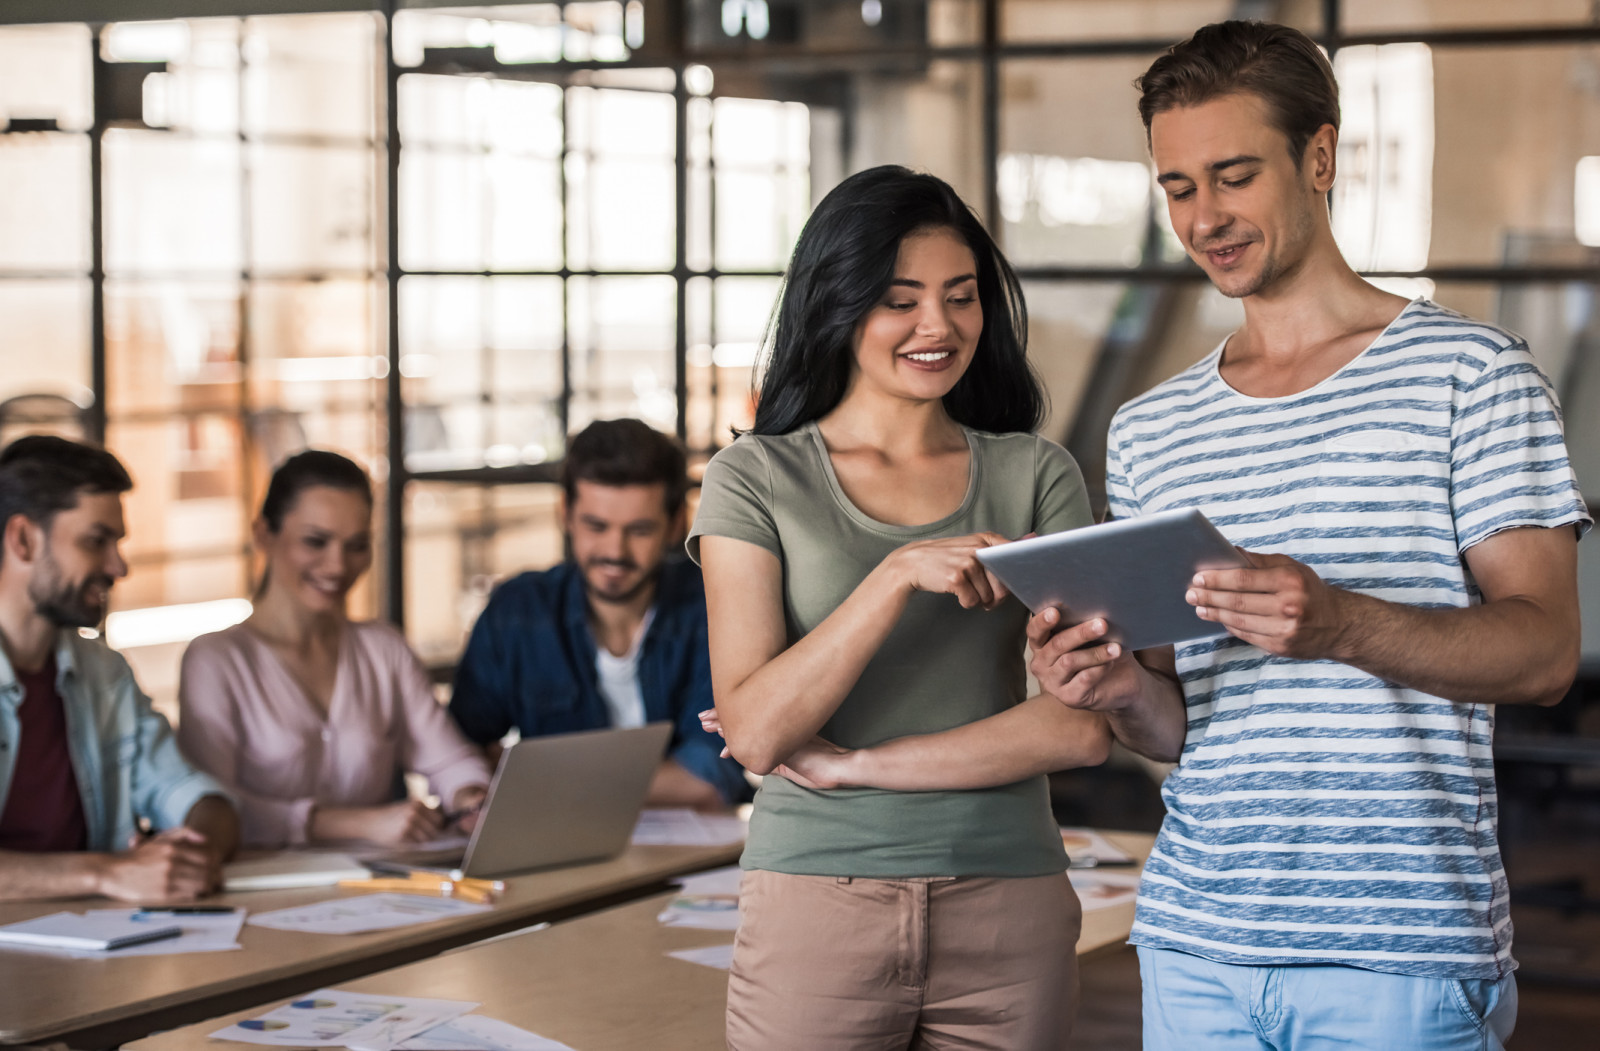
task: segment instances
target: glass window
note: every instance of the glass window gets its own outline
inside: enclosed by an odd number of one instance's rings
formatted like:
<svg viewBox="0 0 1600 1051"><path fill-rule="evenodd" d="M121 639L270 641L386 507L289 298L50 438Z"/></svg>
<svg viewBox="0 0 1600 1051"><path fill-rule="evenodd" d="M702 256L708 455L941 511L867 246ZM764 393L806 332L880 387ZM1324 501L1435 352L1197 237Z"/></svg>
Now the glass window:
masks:
<svg viewBox="0 0 1600 1051"><path fill-rule="evenodd" d="M231 414L199 413L181 417L134 422L113 420L108 429L106 445L128 465L137 485L124 499L128 533L124 548L131 562L143 566L115 589L119 609L197 602L246 594L244 547L248 528L239 419ZM216 573L217 560L232 567L230 573Z"/></svg>
<svg viewBox="0 0 1600 1051"><path fill-rule="evenodd" d="M105 257L108 272L210 271L238 272L242 266L240 146L237 141L174 137L162 132L109 129L104 138L105 200Z"/></svg>
<svg viewBox="0 0 1600 1051"><path fill-rule="evenodd" d="M1538 25L1590 24L1594 17L1593 4L1588 0L1516 0L1515 4L1500 0L1341 0L1341 21L1344 32L1477 28Z"/></svg>
<svg viewBox="0 0 1600 1051"><path fill-rule="evenodd" d="M720 446L731 440L732 429L748 429L753 423L755 406L751 388L768 324L781 284L781 279L774 277L723 277L714 282L714 337L711 357L716 387L715 415L713 430L715 442Z"/></svg>
<svg viewBox="0 0 1600 1051"><path fill-rule="evenodd" d="M811 148L813 201L818 200L846 174L889 162L932 172L949 182L982 219L985 209L985 161L983 156L982 71L978 62L939 60L928 63L924 75L912 77L882 72L855 75L850 94L855 103L851 121L835 123L825 120L819 129L814 115ZM830 128L842 139L849 125L849 140L842 143L842 158L848 168L834 169L833 147L818 133Z"/></svg>
<svg viewBox="0 0 1600 1051"><path fill-rule="evenodd" d="M1580 161L1600 153L1600 97L1582 87L1600 66L1600 47L1433 48L1432 53L1435 106L1429 265L1584 263L1594 258L1576 237L1574 205Z"/></svg>
<svg viewBox="0 0 1600 1051"><path fill-rule="evenodd" d="M810 122L808 108L802 104L720 97L714 103L711 143L715 200L714 235L716 267L723 270L783 269L811 207L809 179Z"/></svg>
<svg viewBox="0 0 1600 1051"><path fill-rule="evenodd" d="M981 4L974 0L752 0L688 0L688 41L695 50L759 53L765 47L797 47L822 51L865 50L926 45L949 46L976 43L981 37Z"/></svg>
<svg viewBox="0 0 1600 1051"><path fill-rule="evenodd" d="M381 84L381 21L368 14L356 13L277 16L247 20L244 30L246 133L253 136L297 134L368 140L375 134L376 103L374 94Z"/></svg>
<svg viewBox="0 0 1600 1051"><path fill-rule="evenodd" d="M1154 55L1057 60L1037 59L1006 61L1002 67L998 188L1005 251L1014 265L1064 265L1137 266L1161 245L1153 212L1165 206L1156 199L1143 126L1137 115L1137 95L1131 82L1147 68Z"/></svg>
<svg viewBox="0 0 1600 1051"><path fill-rule="evenodd" d="M569 213L567 245L568 265L574 269L629 270L667 269L673 266L675 233L675 114L673 97L661 93L607 89L574 88L568 92L568 131L572 151L566 161Z"/></svg>
<svg viewBox="0 0 1600 1051"><path fill-rule="evenodd" d="M251 285L249 303L250 320L248 418L252 439L267 468L307 445L335 448L375 468L388 363L375 344L381 302L376 287L367 280L346 279L318 281L257 281Z"/></svg>
<svg viewBox="0 0 1600 1051"><path fill-rule="evenodd" d="M119 23L107 27L102 38L102 58L109 63L165 63L166 72L151 72L143 77L140 100L128 99L118 115L126 119L128 107L141 114L145 126L213 136L238 135L240 111L239 80L241 23L230 18L183 21Z"/></svg>
<svg viewBox="0 0 1600 1051"><path fill-rule="evenodd" d="M0 126L9 121L53 120L61 131L86 131L93 122L91 74L92 39L88 25L38 25L0 28Z"/></svg>
<svg viewBox="0 0 1600 1051"><path fill-rule="evenodd" d="M37 418L49 431L70 434L82 431L72 422L91 406L89 310L90 286L87 279L43 280L0 280L0 317L5 318L5 337L0 347L0 439L16 436L18 423ZM8 405L9 400L24 395L45 395L43 400Z"/></svg>
<svg viewBox="0 0 1600 1051"><path fill-rule="evenodd" d="M1334 234L1347 260L1359 270L1414 270L1428 265L1431 231L1435 133L1434 78L1431 49L1421 44L1401 43L1379 46L1356 46L1338 50L1334 68L1339 82L1341 115L1337 175L1332 202Z"/></svg>
<svg viewBox="0 0 1600 1051"><path fill-rule="evenodd" d="M376 265L374 169L372 152L369 148L318 147L256 142L249 147L252 266L267 272L313 270L368 270Z"/></svg>
<svg viewBox="0 0 1600 1051"><path fill-rule="evenodd" d="M401 284L401 366L407 410L406 433L407 465L413 472L542 462L560 456L564 443L561 424L562 281L554 277L407 277Z"/></svg>
<svg viewBox="0 0 1600 1051"><path fill-rule="evenodd" d="M114 417L134 414L238 411L242 405L242 373L237 362L242 288L236 280L207 282L110 280L105 288L108 410Z"/></svg>
<svg viewBox="0 0 1600 1051"><path fill-rule="evenodd" d="M1320 4L1313 2L1274 3L1269 14L1240 14L1240 5L1232 0L1140 0L1135 4L1120 0L1001 0L1001 39L1010 42L1113 40L1180 40L1204 24L1240 17L1262 17L1314 33L1320 29Z"/></svg>
<svg viewBox="0 0 1600 1051"><path fill-rule="evenodd" d="M525 568L547 568L564 558L558 515L559 486L544 484L501 485L490 487L443 483L412 482L407 486L405 504L405 555L407 567L406 621L408 638L426 662L450 662L456 660L495 583Z"/></svg>
<svg viewBox="0 0 1600 1051"><path fill-rule="evenodd" d="M89 139L83 135L42 132L0 135L0 192L0 270L88 270L90 250Z"/></svg>
<svg viewBox="0 0 1600 1051"><path fill-rule="evenodd" d="M671 276L573 278L569 283L568 300L572 390L568 427L574 432L596 419L635 416L670 434L676 427L675 367L674 360L676 286Z"/></svg>

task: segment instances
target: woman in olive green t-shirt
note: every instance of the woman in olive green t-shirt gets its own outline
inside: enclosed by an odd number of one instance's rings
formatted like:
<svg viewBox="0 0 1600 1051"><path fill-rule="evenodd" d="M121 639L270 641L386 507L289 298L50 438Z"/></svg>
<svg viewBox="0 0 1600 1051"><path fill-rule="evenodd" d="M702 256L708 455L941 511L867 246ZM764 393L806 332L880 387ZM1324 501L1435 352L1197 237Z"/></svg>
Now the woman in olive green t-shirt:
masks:
<svg viewBox="0 0 1600 1051"><path fill-rule="evenodd" d="M974 558L983 546L1089 524L1090 515L1078 467L1062 448L1035 436L1044 401L1024 353L1025 312L1017 279L985 231L947 183L896 166L852 175L820 203L798 240L776 316L754 427L709 464L688 548L705 570L716 713L734 757L766 777L752 816L729 996L728 1043L734 1049L905 1047L930 1038L952 1046L1058 1049L1070 1033L1076 998L1075 940L1081 917L1042 775L1049 770L1102 761L1110 740L1101 717L1043 698L1025 700L1024 631L1027 613ZM941 769L904 775L894 787L818 789L780 766L817 735L848 749L961 727L996 715L994 731L1030 758L1025 781L980 789Z"/></svg>

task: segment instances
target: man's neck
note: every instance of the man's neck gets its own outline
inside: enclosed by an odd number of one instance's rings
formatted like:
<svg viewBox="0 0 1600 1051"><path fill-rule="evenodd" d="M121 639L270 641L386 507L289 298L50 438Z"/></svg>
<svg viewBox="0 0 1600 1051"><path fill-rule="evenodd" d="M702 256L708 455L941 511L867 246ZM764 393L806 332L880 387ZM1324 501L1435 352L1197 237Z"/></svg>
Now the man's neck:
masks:
<svg viewBox="0 0 1600 1051"><path fill-rule="evenodd" d="M1356 358L1405 306L1405 300L1376 288L1353 271L1331 243L1314 250L1301 264L1267 289L1244 298L1245 322L1226 343L1221 368L1224 378L1248 395L1281 397L1314 386Z"/></svg>
<svg viewBox="0 0 1600 1051"><path fill-rule="evenodd" d="M1317 243L1304 260L1270 287L1244 299L1245 321L1228 345L1241 356L1266 357L1287 362L1356 331L1365 331L1395 297L1364 281L1344 260L1331 239L1326 243Z"/></svg>
<svg viewBox="0 0 1600 1051"><path fill-rule="evenodd" d="M0 644L14 670L22 672L37 672L45 666L54 650L60 629L48 620L34 611L32 603L25 595L11 596L0 596Z"/></svg>
<svg viewBox="0 0 1600 1051"><path fill-rule="evenodd" d="M654 582L623 602L612 602L597 598L592 594L586 594L590 627L594 634L596 644L614 656L621 657L628 653L639 630L655 599L657 588Z"/></svg>

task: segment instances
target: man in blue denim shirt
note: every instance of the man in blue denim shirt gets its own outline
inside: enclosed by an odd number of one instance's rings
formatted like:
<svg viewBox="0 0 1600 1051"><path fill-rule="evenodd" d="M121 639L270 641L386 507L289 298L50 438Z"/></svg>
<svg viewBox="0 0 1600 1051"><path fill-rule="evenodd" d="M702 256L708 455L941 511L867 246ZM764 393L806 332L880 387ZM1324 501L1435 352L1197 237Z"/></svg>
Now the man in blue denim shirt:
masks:
<svg viewBox="0 0 1600 1051"><path fill-rule="evenodd" d="M498 586L474 628L456 674L450 710L468 737L485 745L496 741L514 726L526 737L671 720L675 725L672 743L652 782L646 805L715 808L749 799L750 790L736 761L720 756L723 741L701 729L696 713L712 707L704 592L699 569L683 558L666 559L683 544L687 482L683 452L673 441L638 420L622 419L593 423L571 441L564 466L562 515L573 559L547 571L524 573Z"/></svg>
<svg viewBox="0 0 1600 1051"><path fill-rule="evenodd" d="M166 718L154 712L122 656L78 631L101 623L112 584L128 571L117 547L124 534L121 495L133 485L119 461L103 450L51 437L21 438L0 454L0 900L96 893L129 901L163 903L190 899L219 888L221 864L233 852L238 836L237 814L218 784L189 766L179 753ZM153 834L140 835L136 820L147 821Z"/></svg>

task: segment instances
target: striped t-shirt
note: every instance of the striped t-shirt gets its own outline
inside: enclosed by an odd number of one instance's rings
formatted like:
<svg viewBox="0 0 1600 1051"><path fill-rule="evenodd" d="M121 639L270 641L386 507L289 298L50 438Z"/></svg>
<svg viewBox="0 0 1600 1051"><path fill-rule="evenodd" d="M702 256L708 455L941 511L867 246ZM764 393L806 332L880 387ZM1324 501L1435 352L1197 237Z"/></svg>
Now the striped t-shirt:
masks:
<svg viewBox="0 0 1600 1051"><path fill-rule="evenodd" d="M1497 805L1491 753L1493 706L1455 703L1389 683L1343 663L1282 658L1228 636L1176 648L1189 725L1180 763L1162 787L1168 815L1143 877L1132 941L1236 964L1339 964L1418 976L1495 979L1513 968L1507 888L1496 836ZM1107 476L1111 514L1120 519L1188 506L1202 509L1231 541L1250 550L1288 554L1338 586L1394 602L1433 608L1465 607L1482 601L1461 554L1496 532L1517 527L1587 526L1589 519L1568 463L1555 397L1521 339L1420 299L1408 305L1362 354L1314 388L1282 398L1252 398L1231 389L1217 372L1222 350L1121 408L1110 427Z"/></svg>

